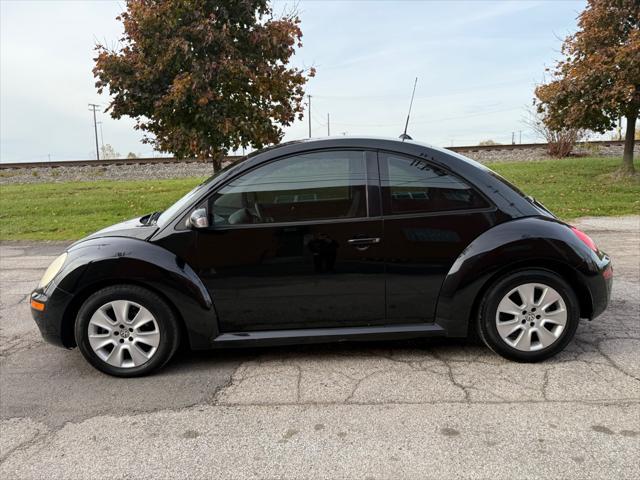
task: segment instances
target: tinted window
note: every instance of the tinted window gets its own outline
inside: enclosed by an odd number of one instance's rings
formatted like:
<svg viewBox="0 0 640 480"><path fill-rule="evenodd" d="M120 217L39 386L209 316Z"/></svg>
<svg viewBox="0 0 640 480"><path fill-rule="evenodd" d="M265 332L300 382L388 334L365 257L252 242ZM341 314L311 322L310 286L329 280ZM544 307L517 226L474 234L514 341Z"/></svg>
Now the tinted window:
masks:
<svg viewBox="0 0 640 480"><path fill-rule="evenodd" d="M428 164L423 160L388 154L382 164L381 181L387 212L392 214L422 212L432 212L481 208L489 206L481 195L476 192L471 186L459 178Z"/></svg>
<svg viewBox="0 0 640 480"><path fill-rule="evenodd" d="M328 219L366 217L366 181L364 153L356 151L328 151L295 156L270 163L233 180L213 196L210 202L210 210L215 225L222 225L273 223Z"/></svg>

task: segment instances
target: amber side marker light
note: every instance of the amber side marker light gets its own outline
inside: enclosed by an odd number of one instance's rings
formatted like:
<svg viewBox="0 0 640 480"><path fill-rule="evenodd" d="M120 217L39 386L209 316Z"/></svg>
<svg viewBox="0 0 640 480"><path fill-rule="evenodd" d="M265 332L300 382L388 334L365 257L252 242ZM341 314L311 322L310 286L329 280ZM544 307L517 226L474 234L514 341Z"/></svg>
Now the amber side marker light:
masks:
<svg viewBox="0 0 640 480"><path fill-rule="evenodd" d="M45 304L32 299L31 298L30 304L31 308L32 308L38 311L44 311L45 307Z"/></svg>

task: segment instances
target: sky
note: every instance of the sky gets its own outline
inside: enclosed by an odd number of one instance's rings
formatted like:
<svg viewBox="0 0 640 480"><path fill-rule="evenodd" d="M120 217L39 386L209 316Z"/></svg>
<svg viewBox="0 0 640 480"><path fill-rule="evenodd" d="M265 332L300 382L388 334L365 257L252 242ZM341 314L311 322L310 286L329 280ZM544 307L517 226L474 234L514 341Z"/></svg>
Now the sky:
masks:
<svg viewBox="0 0 640 480"><path fill-rule="evenodd" d="M531 105L534 87L544 79L544 70L559 58L562 39L576 30L576 18L586 5L586 0L420 1L378 0L374 1L299 1L298 6L303 34L303 44L291 61L296 67L315 67L318 74L307 83L307 93L311 95L311 124L313 137L327 136L327 113L330 117L330 135L357 135L397 137L403 130L415 77L419 78L408 132L414 139L437 146L470 145L489 139L502 143L520 142L542 141L526 126L527 108ZM98 133L100 143L109 144L124 157L130 151L139 156L162 156L141 141L142 135L129 117L117 120L102 112L110 102L107 94L97 95L92 72L95 42L115 43L122 34L122 27L115 17L126 7L123 1L0 0L0 162L95 159L94 126L88 103L100 104ZM285 129L285 141L308 137L308 116ZM276 13L291 5L291 0L273 2Z"/></svg>

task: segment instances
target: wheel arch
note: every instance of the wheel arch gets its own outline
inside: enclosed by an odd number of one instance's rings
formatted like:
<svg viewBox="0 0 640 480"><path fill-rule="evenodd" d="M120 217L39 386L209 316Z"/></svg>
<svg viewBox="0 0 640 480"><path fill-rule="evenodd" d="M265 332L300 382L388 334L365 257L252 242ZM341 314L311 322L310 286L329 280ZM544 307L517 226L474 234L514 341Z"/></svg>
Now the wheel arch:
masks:
<svg viewBox="0 0 640 480"><path fill-rule="evenodd" d="M74 333L74 329L76 320L81 307L92 294L107 287L124 285L136 286L150 291L159 296L168 305L178 322L181 338L181 342L188 341L188 332L185 321L181 312L166 294L150 285L139 281L123 278L112 278L95 282L86 286L77 292L67 306L62 315L61 328L61 336L64 347L73 348L77 346Z"/></svg>
<svg viewBox="0 0 640 480"><path fill-rule="evenodd" d="M580 275L569 265L560 261L553 259L540 258L540 259L523 260L506 265L485 281L476 295L473 301L469 319L469 326L473 326L473 322L477 318L482 301L486 293L492 286L503 278L515 271L534 270L543 270L557 275L567 282L576 294L579 304L581 318L590 318L593 310L593 306L590 292L585 283L580 279Z"/></svg>
<svg viewBox="0 0 640 480"><path fill-rule="evenodd" d="M492 284L513 270L530 269L541 269L550 271L562 277L574 290L578 298L581 318L591 318L593 313L593 297L585 278L596 273L595 267L591 259L591 252L575 238L568 226L556 220L538 217L525 217L499 225L484 233L470 244L454 263L443 282L436 310L436 322L446 330L449 336L458 337L467 336L483 297Z"/></svg>
<svg viewBox="0 0 640 480"><path fill-rule="evenodd" d="M181 325L191 348L198 349L207 348L218 333L218 322L214 306L207 290L192 268L172 252L152 243L137 239L120 237L110 237L88 240L76 245L69 250L69 262L68 271L59 282L57 287L73 296L65 309L61 321L61 331L62 343L66 346L73 346L75 342L73 328L77 314L81 306L91 294L104 287L121 284L134 285L147 289L160 296L170 307Z"/></svg>

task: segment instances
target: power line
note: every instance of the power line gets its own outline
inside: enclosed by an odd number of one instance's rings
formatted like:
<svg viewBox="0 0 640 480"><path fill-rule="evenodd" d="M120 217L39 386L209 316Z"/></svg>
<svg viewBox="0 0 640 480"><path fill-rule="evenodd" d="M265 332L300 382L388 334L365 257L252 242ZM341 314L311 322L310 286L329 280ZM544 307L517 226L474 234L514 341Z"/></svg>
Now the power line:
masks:
<svg viewBox="0 0 640 480"><path fill-rule="evenodd" d="M445 97L455 95L468 94L471 88L475 91L480 90L485 90L512 85L520 85L524 82L529 81L528 77L521 80L512 80L493 83L476 85L458 90L455 89L449 90L445 93L441 93L426 95L420 95L414 98L417 100ZM347 95L321 94L314 94L314 97L326 99L338 99L342 101L351 100L363 100L391 98L401 98L405 95L401 93L375 94L361 94Z"/></svg>
<svg viewBox="0 0 640 480"><path fill-rule="evenodd" d="M323 127L327 125L326 124L325 120L318 116L314 114L311 115L313 122L314 122L318 125Z"/></svg>
<svg viewBox="0 0 640 480"><path fill-rule="evenodd" d="M435 118L433 117L429 120L419 120L429 117L417 117L412 121L412 125L419 125L435 123L441 123L445 121L452 120L464 119L473 117L489 115L489 114L502 113L510 111L521 110L523 107L514 107L512 108L494 110L490 110L467 114L447 117L439 117ZM355 123L333 122L337 125L361 127L387 127L397 125L394 123L382 123L378 124L360 123Z"/></svg>

